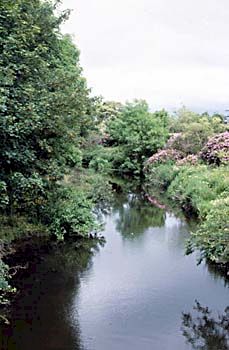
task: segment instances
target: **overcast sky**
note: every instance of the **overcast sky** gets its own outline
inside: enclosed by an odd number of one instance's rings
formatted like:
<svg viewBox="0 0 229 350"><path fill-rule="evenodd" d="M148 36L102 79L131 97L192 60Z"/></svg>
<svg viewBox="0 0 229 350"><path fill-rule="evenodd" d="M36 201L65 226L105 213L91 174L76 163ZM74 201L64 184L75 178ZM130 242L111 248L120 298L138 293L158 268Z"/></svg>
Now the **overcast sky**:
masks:
<svg viewBox="0 0 229 350"><path fill-rule="evenodd" d="M63 30L74 35L74 40L81 51L81 61L88 83L94 94L103 96L109 100L125 101L135 98L142 98L147 100L152 109L165 108L171 110L175 110L183 104L189 108L200 111L223 111L229 107L229 0L63 0L63 7L73 9L70 20L65 24Z"/></svg>

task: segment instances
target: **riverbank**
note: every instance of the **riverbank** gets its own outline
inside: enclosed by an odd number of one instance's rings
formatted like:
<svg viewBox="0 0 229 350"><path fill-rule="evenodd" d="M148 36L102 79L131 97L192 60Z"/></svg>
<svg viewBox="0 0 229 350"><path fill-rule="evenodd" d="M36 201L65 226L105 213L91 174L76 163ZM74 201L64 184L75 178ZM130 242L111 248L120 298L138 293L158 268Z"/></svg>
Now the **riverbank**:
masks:
<svg viewBox="0 0 229 350"><path fill-rule="evenodd" d="M58 212L59 219L56 223L56 228L61 228L61 235L56 235L50 226L29 223L25 218L18 216L13 218L13 222L9 223L8 217L1 221L0 234L0 321L7 322L7 316L9 309L10 301L14 300L15 294L20 293L19 287L14 285L14 278L18 273L23 277L23 271L27 270L34 259L37 261L45 255L52 252L57 247L65 244L65 242L73 244L80 251L79 244L82 246L80 242L103 242L103 238L96 234L102 229L101 215L109 209L110 203L112 196L112 187L109 183L108 179L99 174L96 174L93 170L80 168L73 170L69 175L65 177L61 184L68 196L68 200L63 202ZM53 206L58 205L55 201Z"/></svg>
<svg viewBox="0 0 229 350"><path fill-rule="evenodd" d="M186 246L186 253L192 253L196 248L199 252L199 261L207 259L214 263L224 265L228 270L229 252L229 230L228 226L229 208L228 192L229 184L229 170L228 166L213 167L202 164L189 164L179 165L169 161L156 164L153 163L146 165L145 171L146 179L145 183L146 189L149 195L157 188L164 192L169 199L175 202L188 214L195 214L199 219L199 227L192 235Z"/></svg>

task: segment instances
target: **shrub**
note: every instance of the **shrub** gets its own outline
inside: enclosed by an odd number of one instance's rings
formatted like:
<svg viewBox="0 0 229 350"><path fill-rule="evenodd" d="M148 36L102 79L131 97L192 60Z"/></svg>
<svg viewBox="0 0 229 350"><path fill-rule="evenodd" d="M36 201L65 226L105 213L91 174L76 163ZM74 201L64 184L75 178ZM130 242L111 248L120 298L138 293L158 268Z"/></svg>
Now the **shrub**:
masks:
<svg viewBox="0 0 229 350"><path fill-rule="evenodd" d="M158 187L163 190L166 190L171 183L179 172L179 168L177 166L173 165L170 163L163 163L156 166L152 166L151 164L146 168L145 169L145 183L147 188L154 187Z"/></svg>
<svg viewBox="0 0 229 350"><path fill-rule="evenodd" d="M198 156L196 155L188 155L188 156L184 158L177 161L176 164L180 166L183 165L197 165L197 164L199 160Z"/></svg>
<svg viewBox="0 0 229 350"><path fill-rule="evenodd" d="M9 201L9 198L7 194L7 190L6 183L4 181L0 181L0 208L3 209L6 207Z"/></svg>
<svg viewBox="0 0 229 350"><path fill-rule="evenodd" d="M91 168L83 171L74 171L71 176L65 180L65 186L60 186L58 190L49 197L49 205L46 206L41 214L43 222L49 227L52 233L59 239L70 236L74 237L83 236L87 236L99 228L100 213L109 210L112 198L112 187L108 180L98 173L95 173Z"/></svg>
<svg viewBox="0 0 229 350"><path fill-rule="evenodd" d="M4 263L0 256L0 303L1 307L0 314L0 324L3 320L3 322L8 323L8 321L4 314L3 309L3 307L9 304L9 300L8 300L10 293L15 293L16 289L11 286L10 283L11 276L9 266Z"/></svg>
<svg viewBox="0 0 229 350"><path fill-rule="evenodd" d="M183 158L184 156L185 155L181 152L173 149L164 149L166 150L161 150L149 158L146 163L146 166L150 164L155 165L161 164L170 161L175 163L177 161Z"/></svg>
<svg viewBox="0 0 229 350"><path fill-rule="evenodd" d="M169 138L166 144L166 148L170 149L174 149L175 148L174 145L177 140L179 140L179 139L182 134L181 132L177 133L179 132L175 133L172 133Z"/></svg>
<svg viewBox="0 0 229 350"><path fill-rule="evenodd" d="M209 139L208 138L214 133L205 128L205 126L199 123L192 123L192 125L190 125L190 129L187 130L182 133L176 133L173 137L172 135L167 145L167 147L169 147L175 149L184 153L187 155L192 154L197 154L202 148L207 141Z"/></svg>
<svg viewBox="0 0 229 350"><path fill-rule="evenodd" d="M196 232L192 234L191 238L187 246L187 252L190 253L196 248L200 250L201 254L200 259L206 258L218 263L225 263L229 261L229 227L228 223L229 213L229 197L225 198L220 198L215 200L211 202L211 207L207 214L205 219L202 223L200 227Z"/></svg>
<svg viewBox="0 0 229 350"><path fill-rule="evenodd" d="M219 165L223 164L228 163L229 159L229 133L227 130L226 132L219 134L218 134L211 138L203 148L200 153L200 156L202 160L209 164L214 164Z"/></svg>
<svg viewBox="0 0 229 350"><path fill-rule="evenodd" d="M228 168L219 168L211 169L204 165L199 165L197 166L184 166L180 167L179 166L180 170L168 189L168 195L173 199L177 201L181 204L183 208L187 210L191 209L195 211L200 217L205 217L208 211L211 206L210 201L217 199L222 194L225 198L229 193L229 185Z"/></svg>
<svg viewBox="0 0 229 350"><path fill-rule="evenodd" d="M86 236L97 228L95 217L92 212L93 208L93 204L92 200L88 199L86 195L82 192L74 191L72 187L64 190L62 188L59 194L58 199L47 214L48 219L51 232L59 239L61 240L68 236ZM50 202L53 203L53 200Z"/></svg>

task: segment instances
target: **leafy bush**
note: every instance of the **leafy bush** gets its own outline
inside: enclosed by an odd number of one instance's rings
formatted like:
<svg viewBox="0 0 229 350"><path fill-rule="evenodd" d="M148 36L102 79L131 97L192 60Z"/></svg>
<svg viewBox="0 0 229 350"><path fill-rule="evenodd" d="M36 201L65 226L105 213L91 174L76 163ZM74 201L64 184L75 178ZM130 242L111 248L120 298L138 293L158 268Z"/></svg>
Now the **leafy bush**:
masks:
<svg viewBox="0 0 229 350"><path fill-rule="evenodd" d="M146 159L164 145L168 137L167 122L168 115L165 111L150 113L148 105L145 101L135 101L132 103L127 103L122 109L120 114L117 118L113 119L108 122L106 131L109 135L109 145L117 147L117 157L115 156L113 161L117 169L120 169L120 173L126 173L138 175L142 175L143 165Z"/></svg>
<svg viewBox="0 0 229 350"><path fill-rule="evenodd" d="M196 247L201 253L200 260L204 258L210 259L211 261L219 263L229 263L229 227L228 223L229 213L229 197L226 198L219 198L215 200L210 202L210 208L206 215L205 220L201 224L199 229L194 233L192 233L191 239L187 246L187 251L188 253L192 252Z"/></svg>
<svg viewBox="0 0 229 350"><path fill-rule="evenodd" d="M164 149L166 150L161 150L149 158L146 163L146 167L151 164L152 165L154 166L160 164L165 163L169 161L172 163L174 163L184 157L184 155L182 152L172 149Z"/></svg>
<svg viewBox="0 0 229 350"><path fill-rule="evenodd" d="M153 166L150 164L146 167L145 168L145 173L144 171L145 177L145 184L148 188L153 187L158 188L158 187L163 190L166 190L178 173L179 171L178 167L175 166L169 162L165 163L162 163L157 166Z"/></svg>
<svg viewBox="0 0 229 350"><path fill-rule="evenodd" d="M65 185L62 184L56 192L51 194L48 200L48 205L46 205L41 213L43 223L47 225L52 233L59 239L72 236L87 236L98 229L100 226L98 222L101 212L109 210L112 197L112 188L107 179L100 174L89 169L80 171L74 170L68 179L65 179Z"/></svg>
<svg viewBox="0 0 229 350"><path fill-rule="evenodd" d="M4 181L0 181L0 208L3 209L6 207L9 201L9 196L8 198L6 184Z"/></svg>
<svg viewBox="0 0 229 350"><path fill-rule="evenodd" d="M204 165L199 165L197 166L185 166L179 167L180 169L177 175L170 185L168 189L168 195L173 199L177 201L181 204L183 208L187 210L191 209L195 211L200 217L205 217L208 211L211 206L210 202L218 198L222 194L225 198L229 193L229 183L228 168L218 168L212 169Z"/></svg>
<svg viewBox="0 0 229 350"><path fill-rule="evenodd" d="M200 153L200 156L202 160L209 164L215 164L217 165L224 164L228 163L229 159L229 133L227 130L226 132L219 134L218 134L211 138L203 148Z"/></svg>
<svg viewBox="0 0 229 350"><path fill-rule="evenodd" d="M170 149L164 149L166 150L161 150L149 158L145 164L144 170L145 180L147 187L151 186L155 187L159 187L161 189L166 190L177 174L179 170L175 165L177 161L182 160L184 155L180 152L176 150Z"/></svg>
<svg viewBox="0 0 229 350"><path fill-rule="evenodd" d="M88 167L93 169L97 172L99 172L105 174L110 172L113 167L113 164L112 164L114 156L114 151L112 148L106 147L101 146L103 145L99 145L95 147L89 152L87 152L87 158L89 161Z"/></svg>
<svg viewBox="0 0 229 350"><path fill-rule="evenodd" d="M55 193L55 198L51 197L50 200L50 207L45 210L44 215L50 228L51 233L55 235L58 239L62 240L66 237L73 236L86 236L90 233L97 228L96 221L94 216L92 212L93 208L93 204L92 200L89 200L85 194L86 193L75 191L70 187L68 188L61 188L56 195Z"/></svg>
<svg viewBox="0 0 229 350"><path fill-rule="evenodd" d="M7 303L7 301L5 298L5 294L11 291L11 288L9 284L10 275L9 273L9 269L8 265L6 265L0 258L0 303L1 305Z"/></svg>
<svg viewBox="0 0 229 350"><path fill-rule="evenodd" d="M196 155L190 155L192 154L189 155L184 158L177 161L176 164L180 166L183 165L197 165L199 160L199 157Z"/></svg>
<svg viewBox="0 0 229 350"><path fill-rule="evenodd" d="M1 308L0 313L0 324L3 320L3 322L8 323L8 321L4 314L3 309L3 307L9 304L9 297L10 293L13 293L17 290L11 286L9 282L11 278L11 276L9 266L4 263L0 257L0 304Z"/></svg>
<svg viewBox="0 0 229 350"><path fill-rule="evenodd" d="M66 157L66 165L70 167L71 168L76 167L81 168L82 164L82 158L83 158L82 154L82 150L74 145L74 144L70 145L69 144L69 148Z"/></svg>

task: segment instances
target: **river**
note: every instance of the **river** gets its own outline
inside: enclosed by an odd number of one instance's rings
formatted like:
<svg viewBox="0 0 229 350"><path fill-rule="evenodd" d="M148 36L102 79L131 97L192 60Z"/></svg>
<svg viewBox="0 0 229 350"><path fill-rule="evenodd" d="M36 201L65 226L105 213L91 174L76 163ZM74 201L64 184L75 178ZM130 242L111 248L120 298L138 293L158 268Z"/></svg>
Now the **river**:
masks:
<svg viewBox="0 0 229 350"><path fill-rule="evenodd" d="M228 283L215 270L204 263L196 265L196 254L184 256L184 243L189 236L190 224L169 211L156 207L142 199L138 193L123 193L117 195L109 214L104 215L105 224L103 234L106 239L106 245L80 251L67 245L42 259L32 267L19 283L23 293L14 304L12 324L1 329L1 350L160 350L182 350L189 349L222 350L229 348L227 326L218 320L223 314L229 303ZM211 322L206 322L206 317L211 318ZM227 324L229 319L225 316Z"/></svg>

